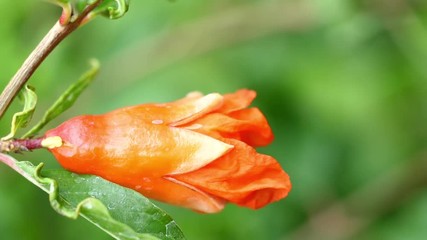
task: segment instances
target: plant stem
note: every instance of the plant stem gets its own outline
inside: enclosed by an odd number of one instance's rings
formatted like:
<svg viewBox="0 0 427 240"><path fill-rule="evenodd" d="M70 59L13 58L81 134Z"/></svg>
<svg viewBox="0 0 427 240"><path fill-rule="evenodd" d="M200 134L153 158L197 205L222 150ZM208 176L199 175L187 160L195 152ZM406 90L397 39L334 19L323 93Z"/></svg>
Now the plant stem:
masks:
<svg viewBox="0 0 427 240"><path fill-rule="evenodd" d="M76 20L65 25L61 25L58 21L52 28L28 57L20 68L7 85L0 96L0 120L18 92L29 79L44 60L53 50L63 40L76 29L77 29L85 18L102 0L98 0L97 2L87 7L85 10Z"/></svg>
<svg viewBox="0 0 427 240"><path fill-rule="evenodd" d="M16 139L5 141L0 141L0 152L4 153L17 152L30 151L36 149L44 148L42 142L45 138L37 138L33 139Z"/></svg>

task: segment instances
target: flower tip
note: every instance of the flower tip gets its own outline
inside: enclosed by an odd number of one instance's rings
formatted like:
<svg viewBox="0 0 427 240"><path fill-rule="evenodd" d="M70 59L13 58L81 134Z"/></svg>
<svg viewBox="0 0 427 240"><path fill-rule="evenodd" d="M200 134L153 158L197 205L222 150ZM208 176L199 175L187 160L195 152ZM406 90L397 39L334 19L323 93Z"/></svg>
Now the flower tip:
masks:
<svg viewBox="0 0 427 240"><path fill-rule="evenodd" d="M203 109L209 109L209 106L211 106L211 111L220 108L223 103L224 98L221 94L217 93L210 93L203 97L198 101L199 103L199 107Z"/></svg>
<svg viewBox="0 0 427 240"><path fill-rule="evenodd" d="M186 96L186 98L199 98L203 97L203 94L201 92L197 91L191 91L193 92L189 92Z"/></svg>
<svg viewBox="0 0 427 240"><path fill-rule="evenodd" d="M221 94L217 93L209 93L211 94L206 94L208 95L204 96L204 100L207 102L214 101L221 101L223 100L223 96Z"/></svg>

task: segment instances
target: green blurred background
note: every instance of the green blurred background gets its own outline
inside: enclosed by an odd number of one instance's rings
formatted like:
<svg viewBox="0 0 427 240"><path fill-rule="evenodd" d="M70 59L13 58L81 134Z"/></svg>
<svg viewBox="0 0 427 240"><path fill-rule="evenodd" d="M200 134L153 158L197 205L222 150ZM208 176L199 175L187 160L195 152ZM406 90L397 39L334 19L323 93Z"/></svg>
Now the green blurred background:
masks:
<svg viewBox="0 0 427 240"><path fill-rule="evenodd" d="M37 118L52 101L87 68L88 58L97 57L102 65L101 74L72 108L49 127L53 127L74 115L102 113L119 107L147 102L159 102L177 99L194 90L205 92L232 92L240 88L251 88L259 93L254 105L262 108L277 136L273 144L259 151L276 157L292 179L293 189L288 198L256 211L229 205L223 212L213 215L202 215L184 209L158 204L174 217L190 240L230 239L234 240L337 239L424 239L427 235L427 127L427 2L423 0L367 0L363 1L321 0L292 1L280 0L217 0L213 1L183 0L172 2L160 0L139 0L131 2L130 12L123 18L115 21L99 18L72 34L42 65L30 82L37 90L39 101ZM1 163L0 168L0 239L111 239L105 233L82 219L73 221L57 215L51 208L46 194ZM0 1L0 85L2 89L29 53L58 18L61 9L38 0ZM58 167L51 155L44 151L14 157L35 162L45 161L49 167ZM20 107L15 102L1 122L1 136L7 133L12 112Z"/></svg>

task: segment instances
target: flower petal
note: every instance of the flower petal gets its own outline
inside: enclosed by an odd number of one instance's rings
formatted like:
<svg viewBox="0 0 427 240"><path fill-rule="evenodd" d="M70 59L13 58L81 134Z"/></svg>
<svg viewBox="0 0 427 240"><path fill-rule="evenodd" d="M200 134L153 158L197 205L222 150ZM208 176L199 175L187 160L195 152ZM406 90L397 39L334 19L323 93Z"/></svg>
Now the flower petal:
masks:
<svg viewBox="0 0 427 240"><path fill-rule="evenodd" d="M124 112L117 112L113 114L94 116L82 116L68 120L57 128L48 132L45 136L59 136L67 143L60 147L51 150L60 163L67 169L74 171L101 175L112 174L117 175L117 183L121 177L134 174L144 174L148 176L162 176L168 174L176 174L188 172L202 167L228 152L233 146L205 135L184 129L154 124L149 124Z"/></svg>
<svg viewBox="0 0 427 240"><path fill-rule="evenodd" d="M174 190L171 184L162 183L161 187L163 188L162 192L167 195L166 197L167 201L165 202L170 202L172 204L189 208L199 212L206 213L215 213L220 211L225 207L226 201L222 199L213 196L198 189L193 186L177 180L172 178L165 177L164 179L169 181L174 184ZM179 185L180 187L175 186Z"/></svg>
<svg viewBox="0 0 427 240"><path fill-rule="evenodd" d="M273 202L285 197L291 189L291 184L288 176L282 169L277 161L270 156L257 153L253 148L239 141L231 139L223 140L236 147L227 154L204 167L195 171L188 173L170 176L170 177L189 184L201 190L239 205L255 209L262 207L269 203Z"/></svg>
<svg viewBox="0 0 427 240"><path fill-rule="evenodd" d="M221 211L223 209L226 202L223 200L206 193L190 185L178 181L174 179L139 177L128 178L127 183L123 183L124 186L134 189L147 197L178 206L189 208L196 211L206 213L213 213Z"/></svg>
<svg viewBox="0 0 427 240"><path fill-rule="evenodd" d="M219 108L222 104L224 98L219 94L214 93L204 96L197 94L190 95L183 99L171 103L155 104L143 104L119 109L107 114L115 114L118 112L127 112L128 114L132 114L148 123L162 124L176 126L188 123L202 116Z"/></svg>
<svg viewBox="0 0 427 240"><path fill-rule="evenodd" d="M224 103L222 104L221 108L217 110L217 112L224 113L228 113L248 107L256 97L256 92L252 90L244 89L242 89L235 92L236 93L227 94L223 95L224 99Z"/></svg>
<svg viewBox="0 0 427 240"><path fill-rule="evenodd" d="M176 104L184 104L188 102L194 101L203 97L204 95L204 94L198 91L194 91L189 93L188 93L184 98L176 100L171 103Z"/></svg>
<svg viewBox="0 0 427 240"><path fill-rule="evenodd" d="M256 108L251 108L249 109L244 109L235 111L229 114L229 116L221 113L214 113L208 114L182 127L214 137L218 139L223 138L230 138L242 141L252 146L265 146L272 142L274 136L268 123L263 114Z"/></svg>
<svg viewBox="0 0 427 240"><path fill-rule="evenodd" d="M250 129L247 129L241 133L241 141L242 141L250 145L255 147L260 146L265 146L269 144L274 140L274 136L270 127L265 117L262 113L258 108L251 108L247 109L244 109L232 112L228 115L231 117L242 121L251 123Z"/></svg>

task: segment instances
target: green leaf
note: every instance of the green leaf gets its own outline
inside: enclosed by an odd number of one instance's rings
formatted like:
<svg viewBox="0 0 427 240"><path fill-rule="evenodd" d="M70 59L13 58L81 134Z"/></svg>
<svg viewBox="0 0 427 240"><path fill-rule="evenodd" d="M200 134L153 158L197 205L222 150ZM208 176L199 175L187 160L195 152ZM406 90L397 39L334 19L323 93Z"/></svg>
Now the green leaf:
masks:
<svg viewBox="0 0 427 240"><path fill-rule="evenodd" d="M24 103L24 106L22 111L14 114L12 120L11 126L11 130L9 134L1 139L2 140L8 140L14 137L18 129L26 127L31 120L32 117L35 110L36 105L37 101L37 96L34 91L30 86L26 85L21 92Z"/></svg>
<svg viewBox="0 0 427 240"><path fill-rule="evenodd" d="M130 0L106 0L101 3L98 7L94 9L93 13L102 15L111 19L117 19L121 17L128 11Z"/></svg>
<svg viewBox="0 0 427 240"><path fill-rule="evenodd" d="M94 79L99 71L100 63L96 60L91 60L91 69L82 75L79 80L70 86L56 101L46 112L41 120L29 131L21 138L26 138L34 135L38 133L44 126L57 117L72 106L80 95L88 86Z"/></svg>
<svg viewBox="0 0 427 240"><path fill-rule="evenodd" d="M97 15L102 15L107 17L111 19L116 19L121 17L128 11L130 0L101 0L99 4L90 14L90 18L91 18ZM50 2L62 7L64 12L67 16L66 19L73 21L78 18L85 8L97 2L96 0L49 0Z"/></svg>
<svg viewBox="0 0 427 240"><path fill-rule="evenodd" d="M130 189L125 188L105 180L99 177L90 175L80 175L63 170L51 170L41 171L43 164L39 164L37 167L28 162L18 161L8 155L0 154L0 160L8 165L27 179L49 194L49 199L52 206L58 213L70 218L75 218L79 215L83 217L116 239L121 239L125 240L132 239L152 240L156 239L176 240L185 239L184 235L173 219L140 194Z"/></svg>

